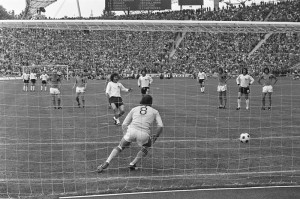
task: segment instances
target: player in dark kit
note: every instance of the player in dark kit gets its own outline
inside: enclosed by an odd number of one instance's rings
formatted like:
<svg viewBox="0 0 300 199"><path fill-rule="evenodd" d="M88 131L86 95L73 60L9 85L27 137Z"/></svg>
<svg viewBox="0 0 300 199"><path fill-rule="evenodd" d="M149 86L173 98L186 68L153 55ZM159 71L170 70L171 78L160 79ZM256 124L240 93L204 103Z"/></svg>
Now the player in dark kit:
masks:
<svg viewBox="0 0 300 199"><path fill-rule="evenodd" d="M272 98L271 98L273 91L273 87L276 83L278 80L276 76L272 74L270 74L269 68L264 68L263 74L262 74L258 80L258 83L263 86L262 89L262 110L265 110L265 100L267 93L269 97L269 105L268 110L271 110ZM265 83L261 83L262 79L264 82Z"/></svg>
<svg viewBox="0 0 300 199"><path fill-rule="evenodd" d="M73 88L73 90L76 86L76 100L78 104L79 109L81 106L80 102L80 98L79 98L81 95L82 106L84 109L85 105L85 95L87 84L87 77L84 76L84 72L82 72L77 76L75 78L75 82Z"/></svg>
<svg viewBox="0 0 300 199"><path fill-rule="evenodd" d="M50 88L50 93L52 97L52 100L54 109L59 108L57 109L62 109L61 104L61 91L60 93L61 85L61 80L57 74L57 71L55 70L53 70L52 75L49 79L51 85ZM57 103L58 107L56 107L56 100L57 98Z"/></svg>

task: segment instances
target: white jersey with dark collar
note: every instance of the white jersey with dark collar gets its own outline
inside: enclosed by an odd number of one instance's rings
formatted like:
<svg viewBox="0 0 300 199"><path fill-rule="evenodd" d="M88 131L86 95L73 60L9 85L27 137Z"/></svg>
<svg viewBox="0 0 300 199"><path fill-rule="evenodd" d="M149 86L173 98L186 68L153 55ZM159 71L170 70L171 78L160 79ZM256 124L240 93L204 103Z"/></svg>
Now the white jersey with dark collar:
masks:
<svg viewBox="0 0 300 199"><path fill-rule="evenodd" d="M130 90L126 88L122 85L122 84L118 82L117 83L110 81L112 82L108 82L106 89L106 93L110 96L108 97L121 97L121 91L122 91L128 92Z"/></svg>
<svg viewBox="0 0 300 199"><path fill-rule="evenodd" d="M158 111L150 106L146 106L142 105L134 108L129 112L124 121L123 124L128 126L128 128L133 128L147 133L150 134L150 126L151 128L153 122L156 121L157 126L162 127L163 127L163 125L161 117Z"/></svg>
<svg viewBox="0 0 300 199"><path fill-rule="evenodd" d="M236 81L237 83L238 84L242 87L249 87L252 83L253 85L254 80L250 75L246 74L247 75L241 74L237 77Z"/></svg>

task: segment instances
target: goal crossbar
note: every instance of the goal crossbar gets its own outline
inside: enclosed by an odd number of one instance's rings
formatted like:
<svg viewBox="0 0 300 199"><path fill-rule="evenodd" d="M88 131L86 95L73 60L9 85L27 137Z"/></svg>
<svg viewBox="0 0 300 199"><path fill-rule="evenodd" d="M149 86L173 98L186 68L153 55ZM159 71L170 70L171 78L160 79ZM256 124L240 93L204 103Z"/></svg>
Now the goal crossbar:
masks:
<svg viewBox="0 0 300 199"><path fill-rule="evenodd" d="M201 21L157 20L0 20L0 28L21 28L44 29L57 29L61 30L65 29L78 30L109 30L132 31L167 31L172 32L177 31L200 32L241 32L264 33L272 32L275 33L296 32L300 32L300 23L296 22L284 22L238 21Z"/></svg>

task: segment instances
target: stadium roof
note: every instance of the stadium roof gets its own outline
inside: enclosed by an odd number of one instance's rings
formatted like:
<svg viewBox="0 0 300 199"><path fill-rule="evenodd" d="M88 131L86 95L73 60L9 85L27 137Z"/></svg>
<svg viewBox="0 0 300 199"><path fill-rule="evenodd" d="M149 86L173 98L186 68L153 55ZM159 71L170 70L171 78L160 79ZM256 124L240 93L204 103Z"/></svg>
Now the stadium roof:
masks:
<svg viewBox="0 0 300 199"><path fill-rule="evenodd" d="M57 1L58 0L26 0L26 8L27 6L29 10L28 10L31 15L36 13L37 9L41 7L45 7L44 8Z"/></svg>

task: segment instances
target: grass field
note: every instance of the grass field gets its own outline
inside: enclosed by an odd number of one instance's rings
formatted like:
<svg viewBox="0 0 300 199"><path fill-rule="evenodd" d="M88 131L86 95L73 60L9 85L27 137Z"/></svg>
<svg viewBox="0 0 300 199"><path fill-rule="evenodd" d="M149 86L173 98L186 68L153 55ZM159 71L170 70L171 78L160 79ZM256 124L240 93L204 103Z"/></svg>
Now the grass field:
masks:
<svg viewBox="0 0 300 199"><path fill-rule="evenodd" d="M274 88L272 111L261 111L261 88L256 82L251 88L250 110L245 110L245 99L242 100L242 109L237 112L237 86L232 78L228 84L228 104L225 110L217 110L218 100L216 89L217 79L208 79L205 93L200 93L199 85L195 80L182 78L166 80L155 79L151 89L154 100L154 107L160 111L165 127L163 134L156 143L137 171L130 171L126 168L139 149L134 143L130 149L123 151L119 157L114 160L108 170L101 174L96 174L96 167L103 162L122 137L121 127L113 125L112 110L107 108L107 102L104 92L104 81L90 80L88 86L85 109L76 107L75 94L72 90L73 81L63 82L62 95L63 110L51 109L51 99L48 92L41 92L38 87L36 92L22 92L22 81L0 81L0 159L0 197L20 197L55 198L61 195L80 195L96 193L112 193L141 191L219 187L299 184L300 180L300 82L283 76ZM135 88L131 94L124 93L123 98L126 108L126 114L133 107L139 104L141 96L136 80L122 80L123 86ZM243 144L238 141L239 134L247 131L252 136L249 144Z"/></svg>

